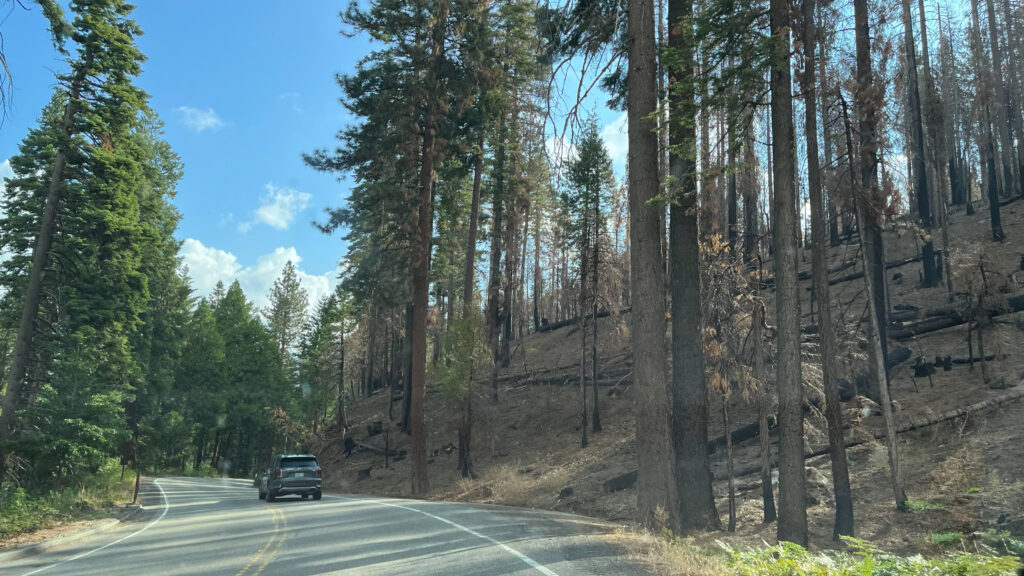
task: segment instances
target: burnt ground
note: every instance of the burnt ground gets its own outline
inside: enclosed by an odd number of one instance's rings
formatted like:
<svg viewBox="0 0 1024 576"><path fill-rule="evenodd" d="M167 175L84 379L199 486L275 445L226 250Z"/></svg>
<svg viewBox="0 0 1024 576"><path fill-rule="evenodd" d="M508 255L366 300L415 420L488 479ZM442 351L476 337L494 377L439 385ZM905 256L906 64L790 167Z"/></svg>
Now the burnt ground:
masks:
<svg viewBox="0 0 1024 576"><path fill-rule="evenodd" d="M599 344L603 373L618 384L602 386L600 400L602 432L590 435L590 446L580 449L578 368L579 334L574 326L528 336L515 351L513 365L499 382L497 402L492 399L489 383L476 386L473 446L477 479L461 479L457 471L457 410L429 386L425 406L432 499L503 504L569 512L628 524L635 520L635 489L608 492L605 482L635 469L636 455L634 398L630 390L629 315L599 319ZM869 441L849 450L857 535L884 549L900 553L940 553L944 545L931 543L933 534L1003 528L1024 516L1024 399L900 435L899 442L908 493L918 512L900 513L893 506L884 444L869 438L884 427L880 416L861 409L867 404L857 397L844 405L849 438ZM956 365L950 370L914 378L912 365L917 357L967 357L966 327L961 325L889 345L910 347L913 357L891 371L892 391L901 424L1011 393L1016 389L993 389L983 383L980 366ZM980 248L1010 295L1024 292L1019 271L1024 247L1024 201L1003 207L1004 229L1009 240L997 245L988 241L987 212L950 215L950 243L955 262L972 261ZM410 492L411 462L408 458L386 463L383 455L362 449L345 458L341 436L312 439L325 470L328 490L407 497ZM985 366L992 377L1014 387L1024 383L1024 313L1001 315L986 333L986 353L996 357ZM863 309L863 279L833 285L834 310L845 345L839 376L852 377L866 362L856 334ZM757 474L738 478L738 528L736 534L716 533L697 538L710 545L715 539L751 545L774 541L775 526L761 524L761 492ZM388 417L388 392L349 405L350 437L383 449L385 434L367 435L367 424L382 421L391 448L408 449L410 441ZM828 458L808 460L812 547L831 547L832 509ZM948 304L945 286L922 290L917 285L919 262L888 270L891 305L912 305L923 309ZM811 336L804 347L807 396L820 394L819 353ZM886 233L887 260L894 261L917 252L916 236ZM711 456L722 523L727 515L724 449ZM729 404L734 428L755 421L756 409L742 394L734 394ZM826 446L823 415L813 410L807 416L807 445L810 450ZM734 447L737 471L758 464L758 441L748 440ZM711 437L722 435L720 395L711 394ZM845 244L830 251L833 266L857 258L855 245ZM804 324L811 324L809 281L802 281ZM806 252L800 269L810 269L810 255ZM860 270L859 264L832 277ZM394 403L394 415L400 415L400 402Z"/></svg>

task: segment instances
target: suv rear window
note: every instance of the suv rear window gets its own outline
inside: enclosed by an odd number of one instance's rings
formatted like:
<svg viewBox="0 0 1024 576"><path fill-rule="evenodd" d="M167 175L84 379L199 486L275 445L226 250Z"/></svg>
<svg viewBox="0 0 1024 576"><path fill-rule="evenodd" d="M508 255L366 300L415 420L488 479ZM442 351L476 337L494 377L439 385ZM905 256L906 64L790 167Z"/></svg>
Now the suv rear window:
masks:
<svg viewBox="0 0 1024 576"><path fill-rule="evenodd" d="M288 457L281 459L280 466L282 468L313 468L317 467L317 460L312 457Z"/></svg>

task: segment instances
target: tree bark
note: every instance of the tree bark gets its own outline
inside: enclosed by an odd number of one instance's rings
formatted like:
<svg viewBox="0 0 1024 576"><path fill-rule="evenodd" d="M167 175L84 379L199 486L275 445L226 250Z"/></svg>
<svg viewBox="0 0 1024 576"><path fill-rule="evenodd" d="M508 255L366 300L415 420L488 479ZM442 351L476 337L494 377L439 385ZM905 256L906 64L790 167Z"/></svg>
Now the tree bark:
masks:
<svg viewBox="0 0 1024 576"><path fill-rule="evenodd" d="M1002 174L1008 195L1017 196L1024 194L1020 185L1018 167L1014 152L1014 143L1010 135L1010 124L1006 108L1007 96L1003 83L1004 75L1004 65L1000 35L998 30L994 6L994 0L986 0L990 45L992 57L991 69L994 94L992 106L999 142Z"/></svg>
<svg viewBox="0 0 1024 576"><path fill-rule="evenodd" d="M905 84L910 125L910 160L913 166L917 212L925 235L922 240L923 286L927 288L936 286L938 282L931 231L932 227L931 198L927 172L921 99L919 87L912 21L910 9L910 0L902 0L902 17L904 29L904 41L906 72L907 76Z"/></svg>
<svg viewBox="0 0 1024 576"><path fill-rule="evenodd" d="M474 313L474 288L476 253L476 242L479 214L483 165L484 144L482 134L478 142L478 149L474 159L474 172L472 196L465 264L463 291L463 318L468 320ZM459 442L459 454L458 467L463 478L474 477L471 453L472 421L472 394L473 376L471 371L460 407L458 436Z"/></svg>
<svg viewBox="0 0 1024 576"><path fill-rule="evenodd" d="M719 530L721 526L714 500L710 462L707 456L707 425L708 411L701 332L701 313L696 168L696 134L694 128L697 110L693 86L694 34L690 19L693 11L692 0L668 0L669 46L679 54L679 62L668 74L676 80L669 85L670 118L670 147L683 152L672 154L670 162L670 179L675 182L670 210L670 245L672 358L671 417L679 506L676 511L679 529L684 533L696 530Z"/></svg>
<svg viewBox="0 0 1024 576"><path fill-rule="evenodd" d="M344 430L348 428L348 424L346 415L344 398L345 364L345 339L344 326L339 326L339 364L338 368L339 372L338 378L336 426L339 430Z"/></svg>
<svg viewBox="0 0 1024 576"><path fill-rule="evenodd" d="M589 218L585 215L589 212L585 209L582 229L583 239L580 256L580 277L579 304L580 312L577 323L577 329L580 334L579 381L579 386L581 406L580 420L581 440L581 447L585 449L588 445L588 420L586 374L586 348L587 340L586 317L583 313L587 308L588 273L589 269L588 261L590 238Z"/></svg>
<svg viewBox="0 0 1024 576"><path fill-rule="evenodd" d="M440 73L441 59L444 52L444 33L448 4L439 2L431 34L430 68L427 73L427 108L422 126L422 158L419 177L419 191L418 222L413 261L413 284L411 388L410 426L412 434L412 496L425 495L430 490L427 472L427 449L424 415L424 401L426 385L426 320L429 292L429 279L432 230L432 209L433 175L436 152L434 142L437 119L437 101L440 97Z"/></svg>
<svg viewBox="0 0 1024 576"><path fill-rule="evenodd" d="M869 271L865 278L865 286L869 310L868 334L869 354L869 369L874 388L878 390L882 412L885 420L888 440L887 444L890 467L890 476L897 510L906 510L906 496L904 488L896 435L895 419L890 398L885 358L881 341L881 328L878 324L878 315L876 309L878 299L874 293L875 283L871 277L874 271L869 269L868 252L864 245L867 241L866 220L876 217L873 210L878 209L868 201L869 196L859 186L855 186L855 196L861 245L861 256L865 269ZM845 103L843 101L847 146L852 149L852 132Z"/></svg>
<svg viewBox="0 0 1024 576"><path fill-rule="evenodd" d="M757 159L753 131L753 112L751 116L748 129L744 131L743 170L743 214L744 226L743 247L744 261L748 266L752 265L758 251L759 222L758 203L760 192L760 188L758 184Z"/></svg>
<svg viewBox="0 0 1024 576"><path fill-rule="evenodd" d="M674 453L670 440L665 339L665 269L661 249L659 208L648 203L658 196L658 139L654 117L657 107L656 76L657 72L653 0L634 0L628 3L628 89L627 104L628 126L628 184L630 223L630 276L632 315L631 343L633 349L635 386L637 391L636 426L638 454L637 506L641 521L648 526L655 526L657 509L672 512L677 502L674 467Z"/></svg>
<svg viewBox="0 0 1024 576"><path fill-rule="evenodd" d="M773 522L777 519L777 515L771 478L771 444L768 419L770 401L764 369L764 359L762 329L765 319L765 311L763 303L759 300L754 305L752 336L754 348L754 370L755 376L758 380L757 400L759 440L760 445L763 515L763 520L765 524Z"/></svg>
<svg viewBox="0 0 1024 576"><path fill-rule="evenodd" d="M829 443L832 450L831 463L836 509L833 539L838 540L841 535L852 536L854 532L854 516L847 460L843 436L842 407L835 381L835 366L837 351L831 316L831 300L827 271L826 232L826 219L817 146L817 107L815 77L815 44L817 40L817 26L815 20L815 0L803 0L803 32L805 67L803 78L803 88L805 100L805 123L808 183L808 188L811 211L812 255L812 266L814 281L814 293L818 301L822 366L822 383L826 405L825 414L827 423Z"/></svg>
<svg viewBox="0 0 1024 576"><path fill-rule="evenodd" d="M857 227L864 254L865 277L872 281L873 309L879 332L883 367L887 353L887 300L884 252L881 229L883 203L877 181L878 160L877 156L878 142L876 130L877 90L874 86L870 50L867 0L854 0L857 83L856 101L860 138L860 174L859 189L864 198L854 200L870 207L870 219L858 216ZM877 403L880 399L880 393L872 384L868 394ZM847 149L852 158L851 128L847 126Z"/></svg>
<svg viewBox="0 0 1024 576"><path fill-rule="evenodd" d="M770 0L770 23L774 49L770 79L771 93L771 121L773 136L772 154L775 189L772 201L772 240L776 286L777 360L777 382L779 401L780 454L779 477L779 522L777 528L778 540L807 546L806 488L803 461L804 443L800 341L800 306L798 289L796 244L798 232L796 207L795 164L795 148L790 57L790 6L788 0Z"/></svg>
<svg viewBox="0 0 1024 576"><path fill-rule="evenodd" d="M733 445L731 430L731 425L728 402L729 402L729 396L728 392L723 395L722 402L723 425L725 433L728 485L728 532L735 532L736 526L736 488L734 474Z"/></svg>
<svg viewBox="0 0 1024 576"><path fill-rule="evenodd" d="M594 202L593 246L591 280L592 330L591 355L592 405L592 430L596 433L601 431L601 426L599 406L598 379L599 365L597 341L598 337L598 302L600 239L600 194L598 194Z"/></svg>
<svg viewBox="0 0 1024 576"><path fill-rule="evenodd" d="M499 135L497 148L495 154L495 170L492 203L491 243L486 320L487 333L493 356L492 381L492 394L494 402L498 399L497 375L500 358L499 329L500 318L499 303L501 280L502 237L504 217L505 171L507 124L506 116L502 113L499 123Z"/></svg>

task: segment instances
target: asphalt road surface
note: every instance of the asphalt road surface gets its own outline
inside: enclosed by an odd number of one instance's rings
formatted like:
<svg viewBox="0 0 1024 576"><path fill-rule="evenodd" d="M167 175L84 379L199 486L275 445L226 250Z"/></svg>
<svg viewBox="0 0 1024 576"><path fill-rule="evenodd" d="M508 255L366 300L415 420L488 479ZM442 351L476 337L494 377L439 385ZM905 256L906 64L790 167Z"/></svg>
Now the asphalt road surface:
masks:
<svg viewBox="0 0 1024 576"><path fill-rule="evenodd" d="M608 527L577 516L497 507L364 497L326 495L320 502L289 496L270 504L259 500L249 481L212 479L160 478L143 484L143 514L115 529L0 566L0 575L51 575L100 576L129 575L162 576L202 574L231 576L343 574L376 575L561 575L643 575L644 571L630 563L599 537Z"/></svg>

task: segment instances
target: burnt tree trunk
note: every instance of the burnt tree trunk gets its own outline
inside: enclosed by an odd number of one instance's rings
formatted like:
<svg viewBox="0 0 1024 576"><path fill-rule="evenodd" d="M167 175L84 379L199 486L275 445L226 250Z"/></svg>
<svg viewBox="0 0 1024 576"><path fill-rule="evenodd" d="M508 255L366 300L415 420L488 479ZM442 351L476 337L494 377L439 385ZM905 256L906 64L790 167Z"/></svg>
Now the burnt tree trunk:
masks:
<svg viewBox="0 0 1024 576"><path fill-rule="evenodd" d="M779 521L777 527L777 539L807 546L806 486L803 462L804 444L800 342L800 307L797 274L797 236L795 148L790 53L790 3L786 0L770 0L770 25L774 49L770 76L771 98L772 152L775 189L772 201L772 240L776 288L777 359L776 363L779 406Z"/></svg>
<svg viewBox="0 0 1024 576"><path fill-rule="evenodd" d="M826 218L816 137L818 131L815 68L815 44L817 40L817 26L815 20L815 0L804 0L802 8L805 69L803 80L803 87L805 98L805 133L809 136L806 141L809 198L811 207L812 265L814 292L818 302L822 367L822 383L826 405L825 414L827 423L829 443L832 450L831 461L836 510L833 538L838 540L841 535L852 536L854 527L853 507L847 460L843 436L842 407L835 381L835 365L837 350L831 316L831 298L827 275Z"/></svg>
<svg viewBox="0 0 1024 576"><path fill-rule="evenodd" d="M669 229L671 284L672 369L671 406L672 441L675 451L676 482L679 498L676 523L683 534L695 530L719 530L721 526L712 491L712 479L707 451L707 425L708 411L701 332L701 314L696 172L696 136L694 125L697 109L692 82L695 43L693 27L689 22L693 9L692 0L668 0L669 36L669 46L680 54L679 61L669 73L676 81L669 86L670 116L670 146L683 152L673 154L670 161L670 180L674 181Z"/></svg>

